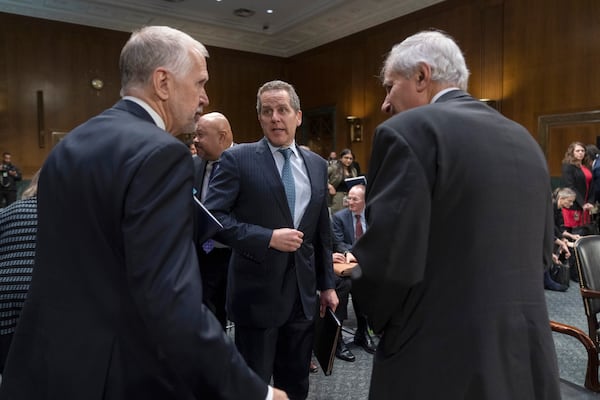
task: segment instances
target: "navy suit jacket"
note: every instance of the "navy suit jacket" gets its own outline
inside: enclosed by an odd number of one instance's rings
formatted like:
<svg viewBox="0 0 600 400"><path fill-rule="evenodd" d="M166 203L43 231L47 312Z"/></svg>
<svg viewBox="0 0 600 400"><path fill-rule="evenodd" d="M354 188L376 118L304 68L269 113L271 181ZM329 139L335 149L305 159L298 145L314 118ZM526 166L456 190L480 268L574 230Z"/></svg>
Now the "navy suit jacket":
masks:
<svg viewBox="0 0 600 400"><path fill-rule="evenodd" d="M347 251L351 252L355 241L354 214L347 208L345 208L332 215L332 227L334 251L337 252L343 253Z"/></svg>
<svg viewBox="0 0 600 400"><path fill-rule="evenodd" d="M303 159L311 185L311 198L297 229L304 233L303 243L297 251L288 254L268 247L274 229L294 227L291 213L288 206L282 181L266 139L257 142L237 145L223 152L220 159L220 166L213 179L205 205L220 221L225 228L215 236L220 241L232 247L227 294L227 315L237 324L263 328L280 326L289 319L298 289L306 318L313 319L316 308L316 291L335 288L331 252L331 232L327 206L327 162L314 153L297 148Z"/></svg>
<svg viewBox="0 0 600 400"><path fill-rule="evenodd" d="M0 389L1 399L150 399L243 398L264 399L268 388L248 367L213 315L202 304L202 285L192 238L192 157L183 143L155 125L149 114L134 102L122 100L113 107L73 130L50 154L42 169L38 191L38 242L33 281L13 342Z"/></svg>

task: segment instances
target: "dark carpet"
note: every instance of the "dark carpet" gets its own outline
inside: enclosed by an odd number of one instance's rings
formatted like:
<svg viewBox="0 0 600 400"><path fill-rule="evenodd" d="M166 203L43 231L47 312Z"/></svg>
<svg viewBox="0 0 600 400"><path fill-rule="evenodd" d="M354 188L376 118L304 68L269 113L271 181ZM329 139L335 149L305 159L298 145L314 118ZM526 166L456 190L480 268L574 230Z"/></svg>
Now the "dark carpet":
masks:
<svg viewBox="0 0 600 400"><path fill-rule="evenodd" d="M320 368L318 373L311 374L308 400L363 400L368 398L368 393L373 356L365 352L362 348L354 346L352 342L352 332L356 326L356 322L351 303L349 301L349 319L344 322L344 338L349 347L356 357L356 362L346 362L336 358L332 375L326 377ZM553 332L561 380L561 391L563 400L600 400L600 395L587 390L583 387L587 360L587 356L584 348L575 338ZM577 282L571 282L571 286L567 292L561 292L545 291L550 319L575 326L587 333L587 324Z"/></svg>

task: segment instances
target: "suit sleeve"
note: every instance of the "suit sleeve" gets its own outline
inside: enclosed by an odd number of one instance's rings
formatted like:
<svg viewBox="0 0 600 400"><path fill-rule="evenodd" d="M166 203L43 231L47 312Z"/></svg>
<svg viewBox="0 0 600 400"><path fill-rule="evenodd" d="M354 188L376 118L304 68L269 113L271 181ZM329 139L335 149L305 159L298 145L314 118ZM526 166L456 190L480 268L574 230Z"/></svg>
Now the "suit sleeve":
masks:
<svg viewBox="0 0 600 400"><path fill-rule="evenodd" d="M222 224L224 228L215 236L217 240L231 247L244 256L258 262L262 262L267 254L273 230L259 225L243 222L238 219L233 211L241 189L242 177L234 156L230 152L226 151L221 154L219 169L211 181L211 189L208 193L205 203L206 206Z"/></svg>
<svg viewBox="0 0 600 400"><path fill-rule="evenodd" d="M332 217L332 223L333 245L334 251L342 253L351 250L352 244L344 242L344 227L342 217L338 214L334 214Z"/></svg>
<svg viewBox="0 0 600 400"><path fill-rule="evenodd" d="M147 156L130 184L125 206L122 227L125 246L126 270L130 292L149 331L172 371L189 386L197 398L204 398L207 392L212 392L215 398L232 399L247 398L264 400L267 392L267 385L250 370L230 339L224 334L220 325L212 314L202 303L202 284L192 239L192 192L193 164L183 145L172 143Z"/></svg>
<svg viewBox="0 0 600 400"><path fill-rule="evenodd" d="M362 270L362 277L353 283L353 290L377 332L383 330L392 315L402 304L409 290L423 279L427 260L428 235L431 213L431 195L427 177L422 165L413 150L399 133L386 126L382 126L376 131L368 176L366 217L369 227L352 249Z"/></svg>

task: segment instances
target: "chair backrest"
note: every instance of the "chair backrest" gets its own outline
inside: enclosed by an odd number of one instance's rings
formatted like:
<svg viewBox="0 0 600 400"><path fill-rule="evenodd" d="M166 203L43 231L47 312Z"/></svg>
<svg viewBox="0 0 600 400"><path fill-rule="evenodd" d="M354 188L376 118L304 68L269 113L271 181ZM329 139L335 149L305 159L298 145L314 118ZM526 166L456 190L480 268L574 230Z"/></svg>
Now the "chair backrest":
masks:
<svg viewBox="0 0 600 400"><path fill-rule="evenodd" d="M575 248L576 258L580 287L593 290L600 291L600 235L591 235L580 238L575 244ZM593 316L600 312L600 299L589 298L583 297L587 316Z"/></svg>

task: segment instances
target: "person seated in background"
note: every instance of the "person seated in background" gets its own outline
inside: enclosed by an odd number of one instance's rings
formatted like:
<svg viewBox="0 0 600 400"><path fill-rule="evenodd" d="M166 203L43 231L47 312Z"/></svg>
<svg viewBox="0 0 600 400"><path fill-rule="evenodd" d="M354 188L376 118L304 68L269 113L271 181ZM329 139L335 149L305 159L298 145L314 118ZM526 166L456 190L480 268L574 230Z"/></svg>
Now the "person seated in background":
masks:
<svg viewBox="0 0 600 400"><path fill-rule="evenodd" d="M342 258L337 258L334 254L334 262L356 262L356 259L351 252L354 244L362 235L367 228L364 210L365 210L365 185L359 184L354 186L349 190L347 198L348 206L332 215L332 231L334 252L341 253ZM366 316L362 313L361 308L354 297L352 299L357 321L357 328L354 337L354 343L362 348L366 351L372 354L376 351L376 346L370 334ZM343 340L340 340L342 346L336 354L339 358L344 359L349 358L350 351L345 351ZM341 300L338 309L345 309L340 311L340 315L345 315L347 312ZM340 279L350 282L349 277L344 277ZM344 357L345 353L348 357Z"/></svg>
<svg viewBox="0 0 600 400"><path fill-rule="evenodd" d="M570 208L576 200L576 192L568 187L563 188L557 188L554 192L553 200L554 210L554 223L555 237L562 240L564 239L569 247L573 247L574 242L582 236L572 233L565 227L562 211L563 208Z"/></svg>
<svg viewBox="0 0 600 400"><path fill-rule="evenodd" d="M566 187L561 188L557 188L553 194L554 220L554 227L555 245L565 250L561 250L563 257L562 261L567 262L570 267L570 276L573 281L578 282L578 276L574 257L569 257L570 255L569 248L573 248L575 241L579 239L581 235L573 233L565 226L562 210L565 208L570 208L576 200L576 192L570 188ZM548 283L552 286L545 275L545 288L549 289L546 284Z"/></svg>

